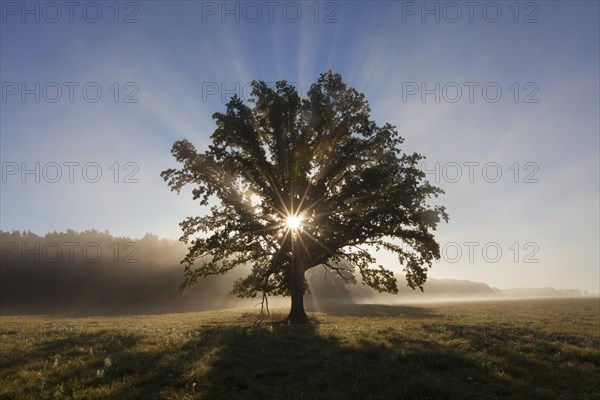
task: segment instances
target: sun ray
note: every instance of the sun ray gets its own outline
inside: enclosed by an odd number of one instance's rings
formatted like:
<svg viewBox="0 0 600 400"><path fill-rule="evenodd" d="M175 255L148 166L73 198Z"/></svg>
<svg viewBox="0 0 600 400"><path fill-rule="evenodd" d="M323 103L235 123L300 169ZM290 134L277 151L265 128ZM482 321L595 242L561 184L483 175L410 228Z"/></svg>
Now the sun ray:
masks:
<svg viewBox="0 0 600 400"><path fill-rule="evenodd" d="M299 210L302 210L302 206L306 197L307 194L310 187L308 184L305 189L304 193L301 198L298 207Z"/></svg>
<svg viewBox="0 0 600 400"><path fill-rule="evenodd" d="M335 254L333 251L326 246L320 241L308 232L304 232L305 235L311 239L320 246L324 249L329 253L331 254Z"/></svg>

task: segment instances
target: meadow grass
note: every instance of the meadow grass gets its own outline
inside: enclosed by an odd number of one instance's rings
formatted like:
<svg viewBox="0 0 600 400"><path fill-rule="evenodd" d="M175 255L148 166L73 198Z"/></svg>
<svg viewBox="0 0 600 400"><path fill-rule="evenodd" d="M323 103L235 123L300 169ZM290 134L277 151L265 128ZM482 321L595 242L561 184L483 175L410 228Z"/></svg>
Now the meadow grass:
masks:
<svg viewBox="0 0 600 400"><path fill-rule="evenodd" d="M381 399L600 399L600 304L598 299L555 299L548 300L506 301L401 306L356 304L325 307L325 312L310 313L310 323L303 326L291 326L275 322L285 317L284 310L275 310L270 317L261 317L256 311L240 310L158 315L88 317L75 318L42 316L2 316L0 350L0 399Z"/></svg>

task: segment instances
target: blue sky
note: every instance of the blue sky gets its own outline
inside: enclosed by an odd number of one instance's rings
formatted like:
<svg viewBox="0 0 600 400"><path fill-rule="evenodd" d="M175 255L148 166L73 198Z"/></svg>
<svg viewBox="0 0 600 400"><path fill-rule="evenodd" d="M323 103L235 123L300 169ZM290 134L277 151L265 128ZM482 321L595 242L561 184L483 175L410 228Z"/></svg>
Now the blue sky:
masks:
<svg viewBox="0 0 600 400"><path fill-rule="evenodd" d="M264 2L226 2L229 14L221 2L179 1L81 2L72 14L58 1L60 12L42 2L26 2L29 12L23 15L22 3L2 1L0 30L2 98L0 115L2 175L1 230L30 230L41 234L55 230L106 229L115 234L141 237L146 231L173 238L180 237L178 221L203 212L186 192L179 196L169 191L158 174L175 164L169 150L176 139L188 138L202 149L214 129L211 113L225 109L222 99L238 88L243 98L250 80L295 82L302 94L328 68L340 73L347 83L367 95L376 122L395 124L405 140L405 149L427 155L426 169L440 171L428 175L447 191L439 202L447 206L452 220L437 231L446 256L432 268L430 276L482 281L497 287L538 287L577 288L599 292L599 271L599 2L583 1L482 2L471 11L461 2L350 1L346 2L274 2L271 21ZM34 173L21 177L22 167L34 169L40 163L39 184ZM73 163L73 183L69 182L66 163ZM57 163L61 169L62 178L53 184ZM397 265L389 255L381 254L382 261ZM99 87L103 97L92 103ZM469 164L473 169L473 182L469 182ZM103 172L95 183L95 171ZM32 92L21 97L23 88Z"/></svg>

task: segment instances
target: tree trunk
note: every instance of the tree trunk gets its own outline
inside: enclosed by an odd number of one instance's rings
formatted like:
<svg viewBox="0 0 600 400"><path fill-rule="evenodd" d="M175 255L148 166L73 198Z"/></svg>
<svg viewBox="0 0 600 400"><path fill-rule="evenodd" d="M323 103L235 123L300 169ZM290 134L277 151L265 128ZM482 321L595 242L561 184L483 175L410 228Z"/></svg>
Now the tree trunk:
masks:
<svg viewBox="0 0 600 400"><path fill-rule="evenodd" d="M307 321L308 319L304 309L303 297L304 293L304 275L306 268L305 257L300 249L301 246L295 246L295 254L292 266L290 286L291 292L291 309L287 319L291 324L302 323Z"/></svg>

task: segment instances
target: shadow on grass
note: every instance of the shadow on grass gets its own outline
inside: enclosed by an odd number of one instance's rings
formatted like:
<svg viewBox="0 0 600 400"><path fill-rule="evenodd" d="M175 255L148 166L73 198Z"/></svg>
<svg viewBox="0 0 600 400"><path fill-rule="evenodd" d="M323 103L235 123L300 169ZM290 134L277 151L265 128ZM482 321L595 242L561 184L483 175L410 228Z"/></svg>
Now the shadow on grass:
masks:
<svg viewBox="0 0 600 400"><path fill-rule="evenodd" d="M421 349L417 354L399 355L395 349L368 341L360 342L356 345L345 345L333 334L325 336L318 334L318 325L313 324L298 326L275 325L273 329L252 331L216 329L210 333L227 340L200 389L208 399L407 399L438 399L465 398L463 388L441 387L432 383L430 374L435 373L431 366L445 364L449 373L455 367L477 368L458 354L437 349L426 349L427 354L437 351L437 355L428 359ZM415 377L415 359L427 360L422 367L426 372Z"/></svg>
<svg viewBox="0 0 600 400"><path fill-rule="evenodd" d="M121 335L99 332L68 338L45 340L26 352L2 361L2 379L27 365L31 370L60 354L57 366L46 365L46 392L39 387L39 380L23 380L21 389L4 398L58 398L62 398L167 399L498 399L591 399L598 398L598 385L593 378L599 367L597 360L584 358L578 351L564 352L558 359L553 353L557 338L525 329L480 326L424 324L421 330L404 332L392 329L376 330L364 337L354 337L352 332L338 332L329 325L327 330L321 330L318 320L302 326L262 323L250 325L205 325L181 338L172 340L166 335L150 338L134 334ZM566 338L577 343L579 338ZM107 356L111 365L107 367Z"/></svg>

